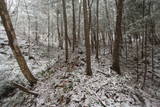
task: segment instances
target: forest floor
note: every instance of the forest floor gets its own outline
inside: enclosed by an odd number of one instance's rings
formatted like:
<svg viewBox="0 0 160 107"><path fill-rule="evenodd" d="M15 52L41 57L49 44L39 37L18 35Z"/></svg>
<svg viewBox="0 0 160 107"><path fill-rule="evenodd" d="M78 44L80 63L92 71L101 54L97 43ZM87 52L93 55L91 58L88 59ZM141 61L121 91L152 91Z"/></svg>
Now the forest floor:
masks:
<svg viewBox="0 0 160 107"><path fill-rule="evenodd" d="M49 72L49 75L45 77L47 78L40 80L37 85L34 87L34 91L39 93L39 96L37 97L36 98L30 95L24 103L24 105L26 105L38 107L69 107L159 107L160 105L160 99L148 93L141 89L141 85L139 83L138 86L134 77L135 75L127 68L123 67L121 68L123 73L122 76L117 75L115 72L110 69L111 63L110 59L106 57L107 55L101 57L98 63L93 56L92 58L92 68L93 76L89 77L85 75L85 60L84 55L80 55L76 56L78 54L74 55L71 55L76 57L72 57L69 63L65 65L64 58L63 58L55 63L51 70L47 72Z"/></svg>
<svg viewBox="0 0 160 107"><path fill-rule="evenodd" d="M7 83L3 81L12 81L16 78L18 83L23 84L27 88L39 94L38 96L29 95L17 89L9 93L8 97L1 99L0 106L5 107L160 107L160 94L159 81L150 81L150 73L148 74L145 88L142 90L143 76L141 75L138 82L136 80L135 63L130 61L122 63L121 66L122 76L118 75L110 69L111 63L111 55L107 54L101 55L98 62L93 54L92 58L92 68L93 76L91 77L85 75L85 56L84 52L80 51L70 55L69 63L66 64L64 60L64 50L59 50L55 48L52 49L50 55L51 55L49 64L46 50L47 47L42 46L42 47L33 46L32 50L33 50L32 54L35 59L27 60L28 63L31 70L39 80L37 84L34 87L26 86L26 81L23 79L19 79L24 77L18 73L19 69L15 59L10 57L11 52L8 46L4 46L0 52L1 63L0 67L2 72L0 72L2 74L4 74L9 77L0 76L1 86ZM24 40L20 45L22 48L23 54L27 53L27 46ZM154 80L160 80L158 77ZM10 73L14 71L16 73ZM26 54L26 59L28 59L27 56ZM13 68L11 69L8 70L8 68ZM11 65L12 67L7 67ZM2 86L2 90L4 89ZM18 74L18 80L17 76Z"/></svg>

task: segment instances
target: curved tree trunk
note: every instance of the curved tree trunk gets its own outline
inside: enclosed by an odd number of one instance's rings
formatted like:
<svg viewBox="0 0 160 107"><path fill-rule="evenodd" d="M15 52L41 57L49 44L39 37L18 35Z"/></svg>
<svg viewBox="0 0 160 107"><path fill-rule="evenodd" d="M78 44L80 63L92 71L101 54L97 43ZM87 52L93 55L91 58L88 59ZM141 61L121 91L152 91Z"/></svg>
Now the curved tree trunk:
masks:
<svg viewBox="0 0 160 107"><path fill-rule="evenodd" d="M8 13L6 4L4 0L0 0L0 15L2 19L3 24L6 31L7 36L9 40L9 44L16 59L23 74L28 81L32 84L36 83L37 81L37 80L32 74L29 69L25 60L24 57L23 57L19 47L18 44L15 32L10 18L9 13Z"/></svg>

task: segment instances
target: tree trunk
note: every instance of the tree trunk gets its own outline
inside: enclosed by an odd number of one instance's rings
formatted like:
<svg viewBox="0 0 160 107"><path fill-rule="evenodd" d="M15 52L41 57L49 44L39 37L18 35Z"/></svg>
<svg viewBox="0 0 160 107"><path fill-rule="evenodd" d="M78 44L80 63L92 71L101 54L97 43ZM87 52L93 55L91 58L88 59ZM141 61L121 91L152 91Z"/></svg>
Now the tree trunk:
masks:
<svg viewBox="0 0 160 107"><path fill-rule="evenodd" d="M4 0L0 0L0 15L2 19L3 25L5 28L7 36L9 40L9 44L16 59L19 65L22 72L25 77L30 83L30 84L34 84L38 81L37 80L32 74L29 69L25 60L24 57L23 57L19 47L18 44L15 32L10 18L9 13L8 13L6 4Z"/></svg>
<svg viewBox="0 0 160 107"><path fill-rule="evenodd" d="M146 52L147 48L146 46L147 44L147 36L146 38L147 34L147 25L145 21L144 22L145 12L145 3L146 5L145 0L143 0L143 22L142 27L143 25L143 32L142 30L143 34L142 37L143 35L142 40L143 40L142 45L142 58L144 58L144 66L145 64L144 69L144 74L143 78L144 76L143 81L143 83L142 90L145 86L146 77L147 71L147 65L146 60L147 62L147 55L146 57L147 51Z"/></svg>
<svg viewBox="0 0 160 107"><path fill-rule="evenodd" d="M17 6L16 5L17 10L16 8L17 12L17 14L15 22L15 31L17 27L17 23L19 15L19 8L20 0L19 0Z"/></svg>
<svg viewBox="0 0 160 107"><path fill-rule="evenodd" d="M91 47L95 46L93 44L92 30L92 11L91 7L92 9L93 0L92 1L88 0L88 9L89 19L88 23L89 21L89 34L91 38ZM92 49L93 49L93 48L92 47ZM92 51L93 53L93 50Z"/></svg>
<svg viewBox="0 0 160 107"><path fill-rule="evenodd" d="M139 79L139 53L138 55L139 47L138 40L138 36L137 34L136 43L136 59L137 57L136 64L137 69L136 67L137 77L137 82Z"/></svg>
<svg viewBox="0 0 160 107"><path fill-rule="evenodd" d="M151 46L152 44L151 49L152 47L151 51L152 59L151 57L152 61L152 81L154 78L154 74L155 66L154 62L155 64L154 59L154 53L155 55L154 49L155 51L154 44L155 30L155 21L151 18L151 22L149 23L151 23L150 28L151 42ZM151 15L149 16L151 17ZM150 12L150 14L151 14L151 13Z"/></svg>
<svg viewBox="0 0 160 107"><path fill-rule="evenodd" d="M76 42L77 44L76 39L76 25L75 12L75 0L72 0L72 7L73 21L73 33L72 31L73 35L73 53L75 49L76 44L77 46Z"/></svg>
<svg viewBox="0 0 160 107"><path fill-rule="evenodd" d="M147 43L148 29L148 25L149 24L145 23L145 36L144 40L145 38L144 45L144 49L145 47L144 52L144 65L145 63L144 70L144 76L142 90L145 86L147 73L147 66L148 68L147 64L148 65L147 61L148 63L147 56Z"/></svg>
<svg viewBox="0 0 160 107"><path fill-rule="evenodd" d="M115 39L114 43L113 52L113 57L112 61L113 59L112 66L113 71L114 70L119 74L121 74L119 62L120 60L119 55L120 57L120 45L121 41L120 41L122 37L121 25L122 23L122 16L123 10L122 12L123 8L123 4L124 0L118 0L117 9L116 25Z"/></svg>
<svg viewBox="0 0 160 107"><path fill-rule="evenodd" d="M79 39L78 44L81 42L79 42L81 38L80 37L81 23L80 25L81 19L81 4L82 4L80 0L79 7L79 13L78 26L78 41Z"/></svg>
<svg viewBox="0 0 160 107"><path fill-rule="evenodd" d="M141 56L142 60L144 56L144 39L145 39L144 35L144 31L143 30L142 41L142 49ZM143 11L142 18L143 16L143 21L144 23L145 11L145 0L143 0L143 8L142 13ZM144 25L143 28L144 30Z"/></svg>
<svg viewBox="0 0 160 107"><path fill-rule="evenodd" d="M96 36L96 59L99 60L99 0L97 0L97 8L96 12L97 16L97 26L95 27L97 27L96 31L97 29Z"/></svg>
<svg viewBox="0 0 160 107"><path fill-rule="evenodd" d="M38 17L36 15L36 19L35 26L36 24L35 28L35 32L36 40L35 38L36 42L37 46L39 42L38 31Z"/></svg>
<svg viewBox="0 0 160 107"><path fill-rule="evenodd" d="M106 24L108 26L106 26L109 31L108 32L109 44L110 42L109 46L110 44L110 50L112 55L112 47L113 37L112 36L113 32L112 34L111 24L109 23L111 23L108 10L108 5L107 0L104 0L105 9L106 15L106 21L107 19Z"/></svg>
<svg viewBox="0 0 160 107"><path fill-rule="evenodd" d="M68 36L68 32L67 21L66 8L66 4L65 0L62 0L63 10L64 26L65 32L65 54L66 62L68 62L68 38L69 40Z"/></svg>
<svg viewBox="0 0 160 107"><path fill-rule="evenodd" d="M58 9L57 10L57 31L59 43L58 47L61 49L63 49L63 45L62 47L61 43L62 45L61 40L61 36L59 26L59 15L60 13Z"/></svg>
<svg viewBox="0 0 160 107"><path fill-rule="evenodd" d="M31 55L31 19L29 15L28 7L26 1L24 0L24 4L27 12L28 24L28 40L29 44L28 53L30 55L28 55L30 59Z"/></svg>
<svg viewBox="0 0 160 107"><path fill-rule="evenodd" d="M60 45L62 46L62 50L63 48L64 36L63 23L64 25L63 20L63 14L61 12L61 38Z"/></svg>
<svg viewBox="0 0 160 107"><path fill-rule="evenodd" d="M106 38L105 32L107 31L103 30L105 31L101 31L102 38L103 44L104 49L106 45L106 41L105 43L106 39L105 36Z"/></svg>
<svg viewBox="0 0 160 107"><path fill-rule="evenodd" d="M90 44L89 29L88 14L87 8L87 4L86 0L83 0L83 5L84 19L84 28L85 40L86 54L86 74L90 76L92 75L91 64L91 55Z"/></svg>
<svg viewBox="0 0 160 107"><path fill-rule="evenodd" d="M50 0L48 0L48 29L47 27L48 32L47 30L48 36L47 35L48 39L48 50L47 48L48 56L48 63L50 67L50 35L51 37L50 32Z"/></svg>

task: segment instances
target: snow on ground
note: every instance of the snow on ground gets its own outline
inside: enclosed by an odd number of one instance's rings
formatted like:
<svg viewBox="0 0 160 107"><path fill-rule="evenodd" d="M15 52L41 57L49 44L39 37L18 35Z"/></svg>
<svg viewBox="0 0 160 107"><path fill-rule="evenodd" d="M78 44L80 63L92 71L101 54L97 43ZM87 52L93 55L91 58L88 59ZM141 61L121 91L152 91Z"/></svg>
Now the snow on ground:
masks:
<svg viewBox="0 0 160 107"><path fill-rule="evenodd" d="M160 100L155 99L151 96L135 86L134 82L132 82L132 76L131 72L129 72L124 68L122 68L123 76L121 76L117 75L114 71L110 70L110 62L111 62L108 58L104 57L100 58L100 60L98 64L97 61L92 58L92 66L93 76L89 77L85 75L85 62L84 57L80 56L75 56L77 57L71 58L70 64L65 64L63 59L60 60L55 63L51 70L46 72L46 74L42 74L44 78L40 81L38 83L34 88L34 92L35 91L39 93L39 97L34 97L31 95L27 96L25 102L24 100L21 106L28 105L26 106L37 107L159 107L160 105Z"/></svg>
<svg viewBox="0 0 160 107"><path fill-rule="evenodd" d="M160 94L158 86L149 81L147 83L145 90L141 90L141 86L143 78L140 78L140 83L134 82L136 81L135 76L135 63L128 62L127 67L123 64L121 65L123 74L122 76L117 75L115 72L110 69L111 64L110 55L102 55L99 61L96 61L94 55L92 57L92 66L93 76L89 77L85 75L85 59L83 51L78 54L72 54L70 60L68 64L65 63L63 50L61 51L55 48L51 48L50 56L50 64L47 55L47 47L42 44L39 46L37 46L32 43L32 49L31 54L35 59L28 60L28 42L24 39L18 38L19 44L31 71L39 80L37 85L33 88L26 86L30 89L39 93L38 97L26 94L21 91L17 91L17 93L12 93L6 98L0 101L0 106L5 107L10 107L14 106L21 107L79 107L160 107ZM8 45L3 45L5 46L0 46L0 93L3 93L4 89L4 85L9 81L20 81L23 83L27 83L20 71L17 63L15 59L12 54L12 52ZM8 43L7 38L0 36L0 43L6 44ZM7 91L13 90L12 88L8 89L7 87ZM51 69L47 70L50 65ZM158 55L155 59L159 59ZM130 57L134 58L134 55ZM159 70L157 66L157 71Z"/></svg>
<svg viewBox="0 0 160 107"><path fill-rule="evenodd" d="M22 74L19 67L17 62L13 55L13 54L8 44L8 41L6 36L4 32L1 32L0 35L0 98L5 96L7 96L3 94L8 92L4 90L7 88L8 88L12 87L10 83L10 82L15 81L21 82L26 84L27 82L23 75ZM46 53L47 47L43 45L37 46L32 43L31 46L32 47L31 52L31 56L35 59L29 59L28 52L28 43L25 38L18 37L17 39L23 55L24 56L29 67L32 73L35 75L39 72L45 71L46 69L56 61L56 55L53 54L53 55L50 56L50 59L53 59L49 61L49 59L47 56L47 51ZM53 53L54 53L55 49L54 48L50 50L52 54Z"/></svg>

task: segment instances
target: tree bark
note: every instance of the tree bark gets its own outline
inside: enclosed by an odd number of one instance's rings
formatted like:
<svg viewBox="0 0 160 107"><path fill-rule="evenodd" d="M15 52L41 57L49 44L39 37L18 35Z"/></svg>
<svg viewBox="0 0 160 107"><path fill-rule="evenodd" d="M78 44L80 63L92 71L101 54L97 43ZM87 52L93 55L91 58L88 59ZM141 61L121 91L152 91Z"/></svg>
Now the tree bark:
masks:
<svg viewBox="0 0 160 107"><path fill-rule="evenodd" d="M6 31L7 36L9 40L9 44L16 59L22 72L25 77L30 83L30 84L34 84L38 81L37 80L32 74L29 69L25 60L24 57L23 57L19 47L18 44L15 32L10 18L9 13L8 13L6 4L4 0L0 0L0 14L3 24L4 27Z"/></svg>
<svg viewBox="0 0 160 107"><path fill-rule="evenodd" d="M92 33L92 8L93 0L88 0L88 7L89 21L88 20L89 28L89 34L91 38L91 47L94 47L93 46L92 38L93 40ZM94 48L92 48L92 49L93 49Z"/></svg>
<svg viewBox="0 0 160 107"><path fill-rule="evenodd" d="M63 47L61 42L62 40L59 27L59 19L60 17L59 16L60 12L58 8L56 14L57 12L57 31L59 43L58 47L61 49L63 49Z"/></svg>
<svg viewBox="0 0 160 107"><path fill-rule="evenodd" d="M66 4L65 0L62 0L63 12L64 23L65 35L65 54L66 62L68 62L68 32L67 21L66 8Z"/></svg>
<svg viewBox="0 0 160 107"><path fill-rule="evenodd" d="M96 31L97 29L96 36L96 59L99 60L99 0L97 0L97 8L96 12L97 16L97 26L95 27L97 27Z"/></svg>
<svg viewBox="0 0 160 107"><path fill-rule="evenodd" d="M72 31L73 35L73 53L75 49L76 44L77 46L76 42L77 44L76 39L76 25L75 12L75 0L72 0L72 7L73 21L73 33Z"/></svg>
<svg viewBox="0 0 160 107"><path fill-rule="evenodd" d="M63 26L64 28L63 23L64 25L63 20L63 13L61 13L61 18L60 16L61 20L61 41L60 42L62 43L60 43L62 47L63 50L63 48L64 37L64 33Z"/></svg>
<svg viewBox="0 0 160 107"><path fill-rule="evenodd" d="M106 24L108 26L106 26L109 31L108 32L108 38L110 39L108 39L110 47L111 55L112 53L112 49L113 39L113 35L112 37L113 33L111 32L113 32L111 28L111 21L109 15L108 8L108 4L107 0L104 0L105 9L106 17L106 21L107 19Z"/></svg>
<svg viewBox="0 0 160 107"><path fill-rule="evenodd" d="M28 7L26 1L24 0L24 4L26 9L28 22L28 40L29 44L28 53L29 55L27 56L31 57L31 19L29 15Z"/></svg>
<svg viewBox="0 0 160 107"><path fill-rule="evenodd" d="M144 31L143 30L142 38L142 49L141 56L142 60L144 56L144 39L145 39L144 35ZM142 10L143 8L142 12L143 22L144 24L145 11L145 0L143 0L143 7ZM143 24L143 29L145 28Z"/></svg>
<svg viewBox="0 0 160 107"><path fill-rule="evenodd" d="M80 39L80 35L81 31L80 33L81 27L81 23L80 25L81 19L81 4L82 4L80 0L79 7L79 13L78 26L78 41L79 39L78 44L81 42L79 42L81 38Z"/></svg>
<svg viewBox="0 0 160 107"><path fill-rule="evenodd" d="M121 74L119 62L120 62L120 57L119 59L120 53L120 46L122 35L121 27L122 21L122 16L123 4L124 0L118 0L117 9L116 25L115 39L114 43L113 52L112 61L113 59L112 66L113 71L114 70L119 74Z"/></svg>
<svg viewBox="0 0 160 107"><path fill-rule="evenodd" d="M36 15L36 19L35 26L36 24L35 28L35 32L36 40L35 38L36 42L37 46L39 42L38 31L38 17Z"/></svg>
<svg viewBox="0 0 160 107"><path fill-rule="evenodd" d="M48 57L50 61L50 0L48 0L48 22L47 20L48 24L48 29L47 27L48 32L47 30L48 36L47 35L48 38L48 51L47 49L48 53Z"/></svg>
<svg viewBox="0 0 160 107"><path fill-rule="evenodd" d="M83 0L83 5L84 19L84 28L85 40L86 54L86 74L90 76L92 75L91 64L91 55L90 44L89 29L88 14L87 8L87 4L86 0Z"/></svg>

